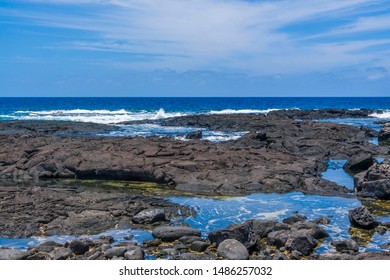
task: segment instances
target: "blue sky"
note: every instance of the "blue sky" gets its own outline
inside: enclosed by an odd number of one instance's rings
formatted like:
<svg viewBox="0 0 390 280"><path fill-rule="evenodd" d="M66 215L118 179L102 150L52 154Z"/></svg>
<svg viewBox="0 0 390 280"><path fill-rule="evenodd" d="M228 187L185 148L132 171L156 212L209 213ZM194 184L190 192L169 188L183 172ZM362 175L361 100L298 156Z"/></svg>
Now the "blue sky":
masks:
<svg viewBox="0 0 390 280"><path fill-rule="evenodd" d="M390 96L390 0L267 0L159 0L20 0L0 1L0 96Z"/></svg>

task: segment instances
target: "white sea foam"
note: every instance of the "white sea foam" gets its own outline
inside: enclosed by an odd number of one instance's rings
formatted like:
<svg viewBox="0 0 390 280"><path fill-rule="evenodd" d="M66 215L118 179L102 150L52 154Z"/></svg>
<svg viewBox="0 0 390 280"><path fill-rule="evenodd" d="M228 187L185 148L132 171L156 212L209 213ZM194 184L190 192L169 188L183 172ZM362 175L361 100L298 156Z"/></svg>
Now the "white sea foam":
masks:
<svg viewBox="0 0 390 280"><path fill-rule="evenodd" d="M269 109L263 110L245 109L236 110L232 109L226 109L218 111L212 110L207 113L210 114L262 114L267 115L269 112L277 110L281 110L279 109Z"/></svg>
<svg viewBox="0 0 390 280"><path fill-rule="evenodd" d="M388 110L384 111L382 112L384 113L374 113L369 115L369 116L377 118L386 119L390 119L390 111Z"/></svg>
<svg viewBox="0 0 390 280"><path fill-rule="evenodd" d="M8 116L12 119L31 120L65 121L84 122L88 122L108 124L115 124L130 121L145 120L149 119L154 120L184 115L181 113L168 113L161 109L157 111L126 111L125 109L115 110L97 110L75 109L71 110L54 110L32 111L17 111L12 116Z"/></svg>
<svg viewBox="0 0 390 280"><path fill-rule="evenodd" d="M155 120L167 118L174 117L182 116L185 114L181 113L167 113L161 108L151 119Z"/></svg>

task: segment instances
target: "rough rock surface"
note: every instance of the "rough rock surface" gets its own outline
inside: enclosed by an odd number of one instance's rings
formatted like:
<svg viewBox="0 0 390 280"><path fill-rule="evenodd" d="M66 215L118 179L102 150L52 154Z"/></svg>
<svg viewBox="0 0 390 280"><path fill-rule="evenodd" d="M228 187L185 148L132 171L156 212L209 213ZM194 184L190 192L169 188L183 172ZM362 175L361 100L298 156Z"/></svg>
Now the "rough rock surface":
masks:
<svg viewBox="0 0 390 280"><path fill-rule="evenodd" d="M390 123L385 123L383 128L379 131L378 138L378 140L381 144L388 145L390 144Z"/></svg>
<svg viewBox="0 0 390 280"><path fill-rule="evenodd" d="M19 237L61 235L73 235L94 234L115 228L130 228L133 216L143 210L151 208L159 208L164 209L168 219L177 217L178 210L185 215L189 215L189 209L161 198L150 197L141 195L129 194L116 189L110 189L88 188L75 185L65 185L51 184L47 186L26 186L20 185L0 186L0 231L2 237Z"/></svg>
<svg viewBox="0 0 390 280"><path fill-rule="evenodd" d="M336 250L339 252L343 253L358 252L359 250L359 245L352 239L343 239L345 240L340 240L332 242L332 245L335 246Z"/></svg>
<svg viewBox="0 0 390 280"><path fill-rule="evenodd" d="M358 173L364 171L365 171L372 166L375 162L375 161L374 157L370 154L360 153L349 158L348 160L343 167L347 172L354 173Z"/></svg>
<svg viewBox="0 0 390 280"><path fill-rule="evenodd" d="M201 139L202 139L203 135L202 131L198 130L191 132L186 134L185 138L188 139L196 140Z"/></svg>
<svg viewBox="0 0 390 280"><path fill-rule="evenodd" d="M152 232L153 237L160 239L163 241L172 241L177 240L182 237L185 236L200 236L201 232L198 230L188 227L182 227L164 226L161 226L154 228Z"/></svg>
<svg viewBox="0 0 390 280"><path fill-rule="evenodd" d="M248 251L244 245L238 241L234 239L226 239L218 245L217 252L218 256L225 258L223 259L232 260L246 260L250 257Z"/></svg>
<svg viewBox="0 0 390 280"><path fill-rule="evenodd" d="M182 141L165 138L116 138L87 136L90 131L107 130L110 126L62 122L0 122L0 179L24 180L58 178L97 179L144 181L165 184L180 191L211 194L234 194L260 192L276 192L280 193L294 191L330 195L340 195L348 193L347 189L320 178L320 172L326 168L323 159L334 157L349 157L359 152L370 154L387 153L383 147L375 147L367 142L374 132L364 127L355 127L330 123L321 123L309 121L296 121L280 115L291 113L285 112L278 115L205 115L180 117L158 121L163 125L186 125L224 131L254 131L237 140L224 143L212 143L208 141Z"/></svg>
<svg viewBox="0 0 390 280"><path fill-rule="evenodd" d="M145 209L133 216L132 220L134 223L141 224L150 224L156 222L164 221L166 220L165 213L164 209L155 208L151 208L149 209Z"/></svg>
<svg viewBox="0 0 390 280"><path fill-rule="evenodd" d="M371 215L369 211L365 206L360 206L362 207L359 207L349 211L348 216L352 226L354 226L358 228L367 229L372 229L378 226L379 224Z"/></svg>
<svg viewBox="0 0 390 280"><path fill-rule="evenodd" d="M355 192L359 195L363 197L368 197L387 200L390 199L390 161L387 159L380 164L375 164L366 171L355 175L354 180L354 186Z"/></svg>

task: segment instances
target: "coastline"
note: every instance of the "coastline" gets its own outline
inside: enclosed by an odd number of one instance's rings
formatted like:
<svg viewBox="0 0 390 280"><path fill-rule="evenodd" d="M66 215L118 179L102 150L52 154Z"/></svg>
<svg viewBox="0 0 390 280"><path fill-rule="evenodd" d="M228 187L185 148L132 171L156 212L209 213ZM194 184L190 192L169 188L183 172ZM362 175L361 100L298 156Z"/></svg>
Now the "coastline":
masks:
<svg viewBox="0 0 390 280"><path fill-rule="evenodd" d="M2 236L15 237L25 237L37 235L90 233L88 225L96 226L97 221L105 221L96 232L113 228L120 224L127 227L134 226L133 217L144 210L157 208L164 211L165 219L146 223L148 228L155 228L174 220L173 209L181 209L184 216L188 208L170 203L157 196L155 201L141 195L130 197L119 193L107 200L104 191L99 193L103 201L118 202L124 200L141 204L142 208L108 210L107 202L100 205L89 201L97 198L94 191L62 188L53 189L34 186L34 181L45 179L113 180L151 182L179 192L213 196L224 195L244 195L254 193L278 193L299 192L318 195L378 199L365 196L321 178L321 174L326 168L325 159L350 159L361 152L372 158L381 157L387 158L390 149L386 146L374 145L368 141L379 134L368 128L312 121L325 118L351 117L355 118L368 117L374 111L366 110L317 110L301 111L271 111L267 116L249 114L184 116L154 121L162 126L189 126L229 132L236 131L247 131L248 133L236 140L217 143L198 139L182 141L166 137L127 137L121 138L96 136L92 134L113 130L112 126L100 124L46 121L9 121L0 123L0 177L4 182L10 180L27 182L28 187L24 189L17 186L2 186L1 191L9 203L21 198L20 203L1 207L13 210L21 227L19 235L3 226L0 232ZM263 236L259 235L256 242L265 238L265 243L255 248L245 246L251 256L279 258L327 258L312 253L324 237L312 237L319 229L316 223L300 219L298 225L268 221L269 232ZM176 258L188 253L184 258L206 257L221 258L209 237L194 240L190 243L181 242L183 253L174 248L178 253L170 257ZM305 239L307 243L301 249L308 254L298 254L294 246L277 246L269 241L269 233L283 231L282 242ZM64 200L69 208L66 213L54 212L49 215L24 207L42 198L48 202L46 211L64 207ZM359 253L353 250L341 256L336 254L328 258L352 259L357 258L388 258L388 248L381 253ZM124 254L112 255L123 259L127 251L136 251L161 256L158 242L148 246L130 249L121 249ZM83 194L84 199L75 205L69 206L69 201L63 197L53 207L51 190L58 195ZM77 254L66 246L52 244L50 252L57 248L66 253L66 258L84 258L84 254ZM12 258L52 258L42 253L38 247L27 252L35 252L29 256L7 253ZM88 243L88 248L94 248L97 258L105 258L101 243ZM208 250L206 253L189 255L196 241ZM259 232L252 225L245 228L246 234L252 235ZM76 226L80 217L87 219L81 223L88 227L78 231ZM2 220L6 221L8 212L2 211ZM388 224L380 226L380 230L387 230ZM72 224L67 227L62 226L69 220ZM119 247L139 246L134 243ZM381 163L372 164L386 166L388 162ZM23 230L23 226L30 228L30 232ZM366 172L371 166L361 171Z"/></svg>

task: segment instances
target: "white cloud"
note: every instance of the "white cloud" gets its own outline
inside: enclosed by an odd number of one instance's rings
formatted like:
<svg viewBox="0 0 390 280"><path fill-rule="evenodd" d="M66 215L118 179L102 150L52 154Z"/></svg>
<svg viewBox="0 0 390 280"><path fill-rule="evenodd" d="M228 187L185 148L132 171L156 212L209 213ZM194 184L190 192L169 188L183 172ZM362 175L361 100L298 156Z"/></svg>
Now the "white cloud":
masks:
<svg viewBox="0 0 390 280"><path fill-rule="evenodd" d="M389 40L366 40L362 38L340 44L336 41L318 42L310 42L307 35L298 35L280 31L283 27L300 22L333 19L341 15L354 15L364 9L379 2L370 0L303 0L259 1L219 0L167 0L163 1L147 0L32 0L49 5L75 5L82 8L78 14L71 13L66 9L56 9L55 13L24 11L13 16L26 19L30 24L36 24L48 27L73 29L93 32L92 40L77 40L64 42L60 45L54 44L50 46L64 49L129 53L155 56L154 60L119 62L135 68L170 68L182 71L191 69L236 70L248 73L264 74L312 71L316 69L325 69L370 61L378 56L378 52L362 52L365 48L379 46ZM329 31L327 37L339 34L390 28L390 19L386 15L378 17L356 18L355 22Z"/></svg>

